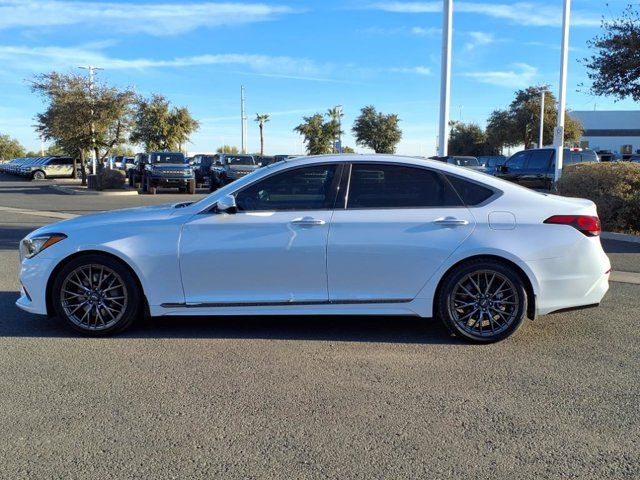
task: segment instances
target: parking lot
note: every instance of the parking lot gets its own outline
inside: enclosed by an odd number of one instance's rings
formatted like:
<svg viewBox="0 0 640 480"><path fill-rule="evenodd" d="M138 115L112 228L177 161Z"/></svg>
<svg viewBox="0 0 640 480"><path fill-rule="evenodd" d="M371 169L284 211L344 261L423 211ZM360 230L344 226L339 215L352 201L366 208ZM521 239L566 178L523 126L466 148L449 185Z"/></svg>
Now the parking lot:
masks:
<svg viewBox="0 0 640 480"><path fill-rule="evenodd" d="M400 317L240 318L163 318L142 321L120 336L95 340L76 336L58 322L22 312L13 305L18 296L18 241L33 229L71 215L158 203L186 201L203 196L169 194L128 196L66 195L48 188L51 182L30 182L0 176L0 478L362 478L592 478L636 478L640 477L639 350L640 288L638 284L613 282L601 308L547 316L528 323L510 340L487 346L468 345L448 336L439 322ZM615 271L640 273L640 244L604 241Z"/></svg>

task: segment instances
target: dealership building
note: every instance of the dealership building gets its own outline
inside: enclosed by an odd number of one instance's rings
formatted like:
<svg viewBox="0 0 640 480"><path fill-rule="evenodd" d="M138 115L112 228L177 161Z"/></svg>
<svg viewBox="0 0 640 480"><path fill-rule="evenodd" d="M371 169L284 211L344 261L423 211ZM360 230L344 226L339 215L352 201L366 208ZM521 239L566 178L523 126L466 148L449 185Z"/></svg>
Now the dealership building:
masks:
<svg viewBox="0 0 640 480"><path fill-rule="evenodd" d="M640 151L640 111L571 111L570 115L580 121L584 129L584 133L580 143L581 147L596 150L606 150L626 156Z"/></svg>

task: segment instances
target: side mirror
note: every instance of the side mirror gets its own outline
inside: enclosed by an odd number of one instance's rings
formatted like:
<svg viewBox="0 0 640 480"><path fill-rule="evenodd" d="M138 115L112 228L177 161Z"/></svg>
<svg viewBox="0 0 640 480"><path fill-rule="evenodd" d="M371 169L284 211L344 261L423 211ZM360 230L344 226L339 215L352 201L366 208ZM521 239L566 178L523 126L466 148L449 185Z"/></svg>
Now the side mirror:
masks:
<svg viewBox="0 0 640 480"><path fill-rule="evenodd" d="M237 211L236 198L232 195L225 195L217 201L216 206L216 211L219 213L224 213L235 214Z"/></svg>

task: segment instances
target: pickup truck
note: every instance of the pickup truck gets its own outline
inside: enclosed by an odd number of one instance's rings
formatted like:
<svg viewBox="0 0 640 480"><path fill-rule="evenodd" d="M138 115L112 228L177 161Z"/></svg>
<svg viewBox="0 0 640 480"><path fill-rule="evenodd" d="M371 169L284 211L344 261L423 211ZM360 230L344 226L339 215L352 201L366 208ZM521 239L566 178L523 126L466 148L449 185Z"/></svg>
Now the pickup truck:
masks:
<svg viewBox="0 0 640 480"><path fill-rule="evenodd" d="M496 176L532 189L549 191L553 188L555 173L555 148L541 148L520 151L511 156L503 165L497 167ZM579 163L599 162L596 152L588 149L574 149L564 148L563 167Z"/></svg>

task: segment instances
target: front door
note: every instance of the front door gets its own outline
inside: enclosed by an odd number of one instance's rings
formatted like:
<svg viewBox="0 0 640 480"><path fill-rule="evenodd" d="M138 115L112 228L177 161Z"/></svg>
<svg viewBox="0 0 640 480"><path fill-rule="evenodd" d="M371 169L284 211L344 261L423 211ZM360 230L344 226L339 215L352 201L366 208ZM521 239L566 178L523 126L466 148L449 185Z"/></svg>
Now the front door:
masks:
<svg viewBox="0 0 640 480"><path fill-rule="evenodd" d="M257 181L235 193L238 210L236 214L204 213L196 215L184 225L180 245L180 260L185 299L188 304L206 304L210 305L241 304L325 303L328 299L326 260L327 239L339 180L340 168L335 164L300 167L279 172Z"/></svg>
<svg viewBox="0 0 640 480"><path fill-rule="evenodd" d="M331 225L328 246L329 299L335 302L399 302L412 300L441 265L474 230L475 220L451 186L440 174L426 168L389 164L361 164L353 163L345 208L336 208Z"/></svg>

